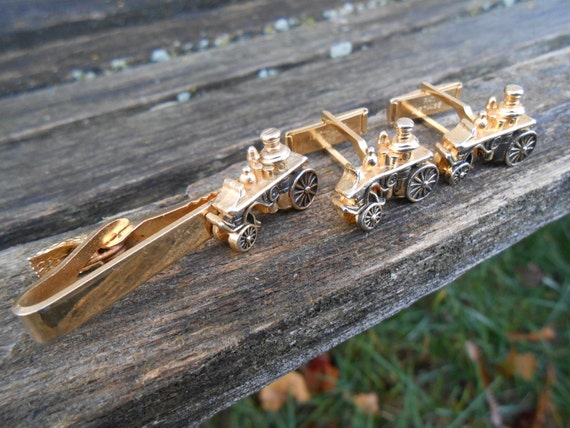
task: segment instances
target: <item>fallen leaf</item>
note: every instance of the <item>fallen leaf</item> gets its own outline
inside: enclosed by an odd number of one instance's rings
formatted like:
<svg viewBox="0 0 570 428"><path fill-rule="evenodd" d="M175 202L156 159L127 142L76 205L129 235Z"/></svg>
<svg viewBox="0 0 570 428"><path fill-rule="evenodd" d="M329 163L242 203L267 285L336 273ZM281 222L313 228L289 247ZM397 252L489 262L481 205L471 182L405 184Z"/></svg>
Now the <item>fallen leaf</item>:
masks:
<svg viewBox="0 0 570 428"><path fill-rule="evenodd" d="M479 347L474 343L470 341L467 341L466 346L467 352L469 357L472 361L477 369L477 372L483 386L486 388L491 384L491 377L482 358L480 354Z"/></svg>
<svg viewBox="0 0 570 428"><path fill-rule="evenodd" d="M546 379L538 395L535 408L529 411L524 412L518 415L512 426L514 428L532 428L559 427L563 426L562 421L558 413L552 398L552 386L556 379L553 363L549 362L546 371Z"/></svg>
<svg viewBox="0 0 570 428"><path fill-rule="evenodd" d="M519 353L515 350L511 350L504 361L503 366L504 372L507 377L518 376L528 381L532 380L537 367L537 361L535 355L531 353Z"/></svg>
<svg viewBox="0 0 570 428"><path fill-rule="evenodd" d="M336 387L337 379L339 378L340 374L339 370L332 364L330 357L328 353L324 353L309 362L302 370L309 390L315 393L326 392L333 391Z"/></svg>
<svg viewBox="0 0 570 428"><path fill-rule="evenodd" d="M377 394L372 392L373 393L363 393L354 395L353 400L354 404L364 413L368 415L374 415L379 413L379 407L378 398Z"/></svg>
<svg viewBox="0 0 570 428"><path fill-rule="evenodd" d="M552 363L550 361L547 367L546 382L539 395L537 402L536 410L532 426L532 428L538 428L550 426L562 426L561 420L557 412L557 410L552 399L552 385L556 379L554 368Z"/></svg>
<svg viewBox="0 0 570 428"><path fill-rule="evenodd" d="M300 403L308 401L311 398L304 378L300 373L293 371L280 378L260 391L259 396L262 408L267 411L278 411L285 403L289 396L293 396Z"/></svg>
<svg viewBox="0 0 570 428"><path fill-rule="evenodd" d="M511 342L522 341L534 342L546 340L552 340L556 338L556 333L550 326L546 326L537 332L525 333L511 332L513 333L507 333L507 337Z"/></svg>
<svg viewBox="0 0 570 428"><path fill-rule="evenodd" d="M491 377L487 370L486 365L483 360L478 346L474 343L468 340L466 344L466 349L469 357L477 368L477 372L481 383L485 391L486 400L490 410L491 415L489 416L494 427L500 428L503 426L502 415L501 416L499 405L491 390L489 387L491 383Z"/></svg>

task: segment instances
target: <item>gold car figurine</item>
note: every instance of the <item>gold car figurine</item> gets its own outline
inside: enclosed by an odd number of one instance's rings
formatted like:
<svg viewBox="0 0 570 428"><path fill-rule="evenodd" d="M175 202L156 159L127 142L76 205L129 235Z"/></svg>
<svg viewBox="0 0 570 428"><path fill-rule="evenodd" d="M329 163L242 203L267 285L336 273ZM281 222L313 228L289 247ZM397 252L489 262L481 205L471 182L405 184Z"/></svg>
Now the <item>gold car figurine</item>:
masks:
<svg viewBox="0 0 570 428"><path fill-rule="evenodd" d="M67 240L43 251L29 260L40 279L19 297L12 311L20 318L37 341L47 342L78 327L144 282L209 239L212 235L240 251L248 251L256 240L259 223L251 211L256 210L273 213L280 209L305 210L312 202L319 186L315 171L306 167L307 158L292 151L280 142L280 131L270 128L261 134L264 147L260 154L251 146L248 151L249 165L244 168L238 180L226 180L221 190L194 201L185 202L162 213L134 224L127 219L114 220L88 236Z"/></svg>
<svg viewBox="0 0 570 428"><path fill-rule="evenodd" d="M421 145L412 132L414 123L411 119L401 118L395 122L396 135L391 139L386 132L381 132L378 138L376 147L368 145L361 135L366 133L368 110L364 108L335 115L323 110L320 122L288 132L286 136L286 143L296 152L304 154L323 149L344 168L344 172L335 189L336 193L332 201L344 219L357 225L361 230L370 231L379 224L382 213L382 207L389 198L406 198L413 203L427 198L437 184L439 175L437 167L432 160L433 153ZM332 146L347 140L351 142L362 163L356 167Z"/></svg>
<svg viewBox="0 0 570 428"><path fill-rule="evenodd" d="M288 147L281 143L281 132L273 127L261 133L260 138L265 146L260 153L252 146L248 150L248 165L244 167L238 180L226 179L220 192L212 204L206 218L212 225L212 233L218 240L228 243L232 249L243 252L248 251L255 243L260 222L254 217L253 210L265 213L274 213L281 209L304 210L310 206L318 189L318 179L315 171L306 167L307 161L306 157L294 152Z"/></svg>
<svg viewBox="0 0 570 428"><path fill-rule="evenodd" d="M486 104L485 110L475 115L470 106L459 99L462 84L458 82L436 86L423 82L420 89L391 100L387 113L389 122L394 123L401 117L423 120L427 125L442 135L442 142L436 144L434 161L438 166L440 173L444 174L449 184L456 185L470 172L475 155L487 161L496 160L502 161L510 167L525 160L535 148L537 141L537 135L534 129L537 121L525 114L525 109L521 102L521 98L524 93L523 88L517 85L507 85L504 90L504 100L499 104L494 96ZM455 111L460 121L451 131L431 117L451 109Z"/></svg>

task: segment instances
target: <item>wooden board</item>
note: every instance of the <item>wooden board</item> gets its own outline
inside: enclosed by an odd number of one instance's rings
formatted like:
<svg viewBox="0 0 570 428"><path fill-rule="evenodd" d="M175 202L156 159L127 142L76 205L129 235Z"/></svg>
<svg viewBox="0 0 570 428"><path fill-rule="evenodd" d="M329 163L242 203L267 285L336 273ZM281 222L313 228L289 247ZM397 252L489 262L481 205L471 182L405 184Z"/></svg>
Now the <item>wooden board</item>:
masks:
<svg viewBox="0 0 570 428"><path fill-rule="evenodd" d="M156 423L191 426L322 352L385 319L542 226L570 212L569 104L565 88L570 80L567 15L570 7L564 0L547 0L535 3L518 3L510 8L497 7L472 16L435 1L408 2L349 17L339 26L329 21L230 46L226 53L236 57L233 69L222 68L201 96L173 107L156 110L123 107L112 95L116 75L82 83L108 101L93 101L99 113L85 124L79 113L67 123L40 130L36 113L22 108L13 129L30 133L3 143L0 161L0 234L4 249L0 254L0 324L0 413L4 425L104 425ZM363 105L378 114L369 121L368 141L386 128L385 109L389 98L416 89L423 79L436 83L460 79L464 84L462 95L477 111L491 94L499 96L505 83L520 83L525 89L526 111L538 120L540 140L535 153L519 168L479 164L471 176L456 189L441 185L430 199L417 204L389 202L381 228L365 235L340 219L329 202L341 170L324 155L312 153L310 163L319 173L321 189L313 207L306 211L262 216L259 241L251 252L239 255L213 240L164 271L80 329L48 345L36 345L8 309L34 278L24 259L47 245L92 229L102 217L136 207L124 216L136 218L179 198L187 183L193 197L221 184L224 177L236 177L245 160L245 149L263 127L278 126L285 130L315 121L324 107L334 113ZM252 73L224 80L244 63L253 70L251 56L261 48L283 52L270 66L286 65L296 50L290 43L315 42L322 37L322 47L269 80L259 80ZM352 40L357 49L352 55L335 60L327 59L328 45L338 39ZM225 57L213 51L199 58L215 70ZM51 88L54 105L70 96L66 85ZM143 66L177 77L178 64ZM436 134L418 126L420 141L435 144ZM40 93L13 97L16 107ZM152 91L173 91L161 80ZM120 77L132 95L138 90ZM48 110L48 97L36 107ZM411 22L420 23L413 31L405 31ZM145 70L134 69L133 82ZM390 17L391 25L372 14Z"/></svg>
<svg viewBox="0 0 570 428"><path fill-rule="evenodd" d="M59 126L47 133L38 133L35 125L31 126L35 135L22 141L5 144L0 173L7 177L0 201L4 209L0 214L0 247L46 236L96 221L100 217L142 205L182 190L185 184L215 173L243 158L243 151L263 128L271 126L292 126L312 117L324 106L334 113L365 105L373 112L385 107L390 97L415 86L418 80L456 80L463 66L468 76L480 67L483 71L531 57L545 50L567 28L565 16L555 8L514 8L505 17L484 14L471 20L468 26L449 17L451 5L432 0L421 4L422 10L406 10L401 17L408 26L425 18L426 31L401 34L402 24L395 23L394 18L382 9L377 10L385 19L356 15L355 33L369 45L367 50L355 52L348 61L333 61L325 57L328 47L339 35L323 40L315 62L304 59L298 69L265 81L253 78L225 81L221 88L208 90L191 102L158 111L123 110L127 115L107 108L118 104L117 95L123 93L115 82L93 82L105 95L86 93L66 107L64 100L74 91L65 86L56 93L64 92L63 99L39 113L24 108L28 105L49 106L55 102L49 93L42 102L22 96L21 111L14 101L0 109L0 120L9 123L23 117L51 116L62 110L74 118L68 126ZM274 58L289 62L297 47L309 43L316 45L314 38L330 33L332 29L309 27L283 34L285 41L273 37L231 47L233 63L274 49L276 42L283 53ZM441 39L458 31L464 38L446 46L457 51L455 55L444 54L438 61L422 62L422 75L418 78L416 57L401 46L439 46ZM216 76L220 79L232 71L223 53L217 59L211 56L203 57L201 76ZM128 90L149 97L151 92L161 92L169 79L160 79L161 84L147 86L137 79L136 72ZM490 44L479 36L502 25L514 26L511 39L499 38ZM90 111L93 104L108 111L97 119L74 112ZM517 26L522 18L532 25L535 43L530 43L528 29ZM369 39L368 32L378 28L381 34L375 43ZM428 25L440 21L438 13L450 21L432 27ZM399 43L384 43L388 35L395 37ZM171 78L179 78L179 70L173 65ZM203 162L203 156L215 156L215 162ZM536 25L542 20L549 21L549 27ZM150 78L157 65L151 65L148 73ZM558 0L559 8L566 8L565 2ZM9 113L12 107L20 114ZM290 120L292 110L296 123Z"/></svg>
<svg viewBox="0 0 570 428"><path fill-rule="evenodd" d="M120 3L104 2L75 2L71 5L67 2L18 1L6 8L7 13L1 16L8 25L0 28L0 95L13 94L18 91L34 89L72 80L71 71L76 70L95 73L100 76L112 71L111 60L122 59L131 67L150 62L151 53L154 49L161 48L176 56L199 50L200 42L207 39L210 46L215 45L217 38L225 34L230 40L245 39L262 34L267 26L271 27L278 18L292 17L301 22L309 20L322 20L322 11L328 7L337 6L335 1L322 0L305 3L294 0L281 0L278 8L269 0L231 2L220 0L185 2L181 1L157 2L143 0L125 3L119 10ZM25 14L14 21L9 14L16 15L20 9ZM1 53L9 45L12 49ZM212 7L224 3L224 7Z"/></svg>

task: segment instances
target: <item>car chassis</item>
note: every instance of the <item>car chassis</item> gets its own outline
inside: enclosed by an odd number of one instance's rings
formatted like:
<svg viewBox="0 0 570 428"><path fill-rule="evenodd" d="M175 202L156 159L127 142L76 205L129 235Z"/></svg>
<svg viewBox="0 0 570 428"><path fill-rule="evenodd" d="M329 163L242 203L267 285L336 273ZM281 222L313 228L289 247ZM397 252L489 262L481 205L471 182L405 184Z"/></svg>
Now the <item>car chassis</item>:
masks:
<svg viewBox="0 0 570 428"><path fill-rule="evenodd" d="M537 121L527 115L520 100L525 91L519 85L507 85L504 90L504 100L499 104L494 96L489 99L484 110L475 116L470 106L459 99L462 84L457 82L436 86L423 82L420 89L391 100L387 113L389 122L394 123L401 117L405 117L422 120L430 127L442 135L442 142L436 144L434 161L451 186L457 184L471 171L475 155L487 161L500 160L509 166L513 166L525 160L535 148L537 141L537 135L534 129ZM435 120L431 116L450 110L454 110L461 120L451 131Z"/></svg>
<svg viewBox="0 0 570 428"><path fill-rule="evenodd" d="M307 158L292 151L280 142L281 132L273 127L261 133L260 138L264 145L260 154L252 145L247 152L248 165L244 167L238 180L226 179L218 195L209 208L206 218L212 227L212 233L218 240L228 243L232 249L243 252L248 250L255 244L260 224L252 211L256 210L265 213L274 213L281 209L303 210L309 207L315 197L318 187L318 179L315 171L306 167Z"/></svg>
<svg viewBox="0 0 570 428"><path fill-rule="evenodd" d="M436 186L439 175L437 167L432 161L433 153L421 145L412 133L413 123L411 119L402 118L395 123L397 134L391 139L386 132L380 132L377 143L377 148L368 145L361 135L367 132L368 109L362 108L335 115L323 110L321 121L292 131L287 132L285 142L295 152L305 154L324 149L337 163L343 166L344 172L335 189L336 193L332 201L342 217L349 222L356 223L359 228L365 231L372 230L379 224L383 206L388 198L406 198L412 202L417 202L426 198ZM361 161L361 166L355 166L332 146L349 140Z"/></svg>

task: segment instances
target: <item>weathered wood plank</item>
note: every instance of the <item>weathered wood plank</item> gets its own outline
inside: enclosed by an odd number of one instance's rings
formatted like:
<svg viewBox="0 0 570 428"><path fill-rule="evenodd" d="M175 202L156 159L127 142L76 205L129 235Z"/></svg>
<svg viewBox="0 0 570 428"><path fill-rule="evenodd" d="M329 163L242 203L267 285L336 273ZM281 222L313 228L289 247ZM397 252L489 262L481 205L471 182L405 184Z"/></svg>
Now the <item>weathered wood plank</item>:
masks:
<svg viewBox="0 0 570 428"><path fill-rule="evenodd" d="M91 26L84 26L90 33L81 36L69 37L67 28L62 32L66 38L30 48L9 51L0 56L0 96L60 83L70 80L70 72L75 69L100 73L111 70L110 60L120 58L125 59L131 67L149 62L151 51L156 48L164 48L175 53L185 53L184 45L190 43L197 47L199 41L207 37L212 44L217 37L225 33L232 38L241 38L261 34L265 25L271 24L279 17L296 17L301 20L314 16L320 18L324 9L338 5L337 1L325 0L313 1L309 3L292 0L280 1L278 7L270 0L257 0L230 4L225 6L207 10L178 13L171 18L137 25L131 19L111 17L117 26L123 21L128 25L96 32ZM92 15L103 15L89 2L89 7ZM200 2L194 2L196 8L208 7ZM64 15L60 17L62 25L69 17ZM156 19L161 17L148 13ZM106 3L107 7L117 7ZM172 44L177 41L180 46ZM172 4L168 10L174 9Z"/></svg>
<svg viewBox="0 0 570 428"><path fill-rule="evenodd" d="M243 149L263 127L288 125L293 112L297 124L312 116L324 105L333 112L365 104L373 110L384 106L398 85L423 79L434 81L483 74L489 71L567 44L567 1L552 0L535 5L531 10L524 4L508 9L499 9L478 17L449 20L428 30L398 36L398 43L389 43L382 39L340 61L321 59L282 73L274 79L246 81L222 90L207 92L197 99L174 108L134 114L128 117L107 117L100 122L81 123L71 129L62 128L20 143L6 145L2 159L0 203L5 207L0 216L0 246L35 239L95 221L102 216L110 215L180 191L185 184L215 172L243 158ZM268 50L282 46L282 39L275 38L273 46L266 40L259 41ZM243 46L242 56L247 56L260 47L256 42L251 47ZM415 22L419 10L406 15L405 22ZM508 38L498 34L499 28L511 28ZM360 25L353 29L364 38L366 27ZM385 22L371 20L368 27L384 26ZM401 46L414 46L418 54L411 54ZM481 34L495 34L492 44ZM441 41L445 39L445 55L440 55ZM428 53L439 56L437 61L432 61ZM352 32L348 30L342 37L352 38ZM418 76L418 60L423 74ZM215 156L215 162L203 162Z"/></svg>
<svg viewBox="0 0 570 428"><path fill-rule="evenodd" d="M375 324L452 280L475 264L519 240L545 224L570 212L570 148L566 142L570 132L567 96L558 88L570 80L568 47L466 82L464 98L479 106L506 82L517 81L527 89L526 107L539 122L540 144L533 155L519 168L479 164L469 179L456 188L440 186L431 198L419 204L395 203L387 205L385 222L379 229L365 235L342 221L329 204L331 193L340 172L324 155L316 154L310 160L320 173L322 190L312 208L300 213L283 213L263 217L262 236L253 252L237 255L214 241L181 260L79 330L47 346L35 345L8 311L9 304L33 277L21 257L42 243L32 243L0 252L0 268L8 283L0 289L2 369L5 379L0 385L0 409L6 424L88 425L160 422L168 425L193 424L325 350ZM382 114L371 122L372 136L387 125ZM434 135L424 129L418 132L423 142ZM406 83L401 92L416 88Z"/></svg>
<svg viewBox="0 0 570 428"><path fill-rule="evenodd" d="M36 134L49 131L61 126L109 115L120 116L122 111L142 109L175 97L177 93L193 88L197 90L227 86L256 75L259 69L267 67L288 67L326 58L331 43L349 36L344 33L344 25L326 22L277 35L244 41L220 48L182 57L163 64L148 65L111 76L105 76L89 82L79 82L0 101L0 126L5 130L4 136L0 136L0 144L32 137ZM388 8L380 8L364 15L353 17L350 37L357 46L439 22L471 9L471 3L464 4L448 0L442 3L433 0L426 2L415 0Z"/></svg>
<svg viewBox="0 0 570 428"><path fill-rule="evenodd" d="M190 10L196 11L229 2L226 0L203 0L199 1L171 0L158 2L150 0L131 0L124 2L111 2L107 0L93 0L89 2L71 0L3 0L2 5L2 14L0 14L0 51L17 47L26 47L44 44L50 40L74 37L79 35L92 33L109 28L138 24L157 20Z"/></svg>

